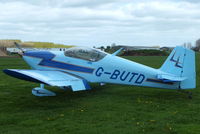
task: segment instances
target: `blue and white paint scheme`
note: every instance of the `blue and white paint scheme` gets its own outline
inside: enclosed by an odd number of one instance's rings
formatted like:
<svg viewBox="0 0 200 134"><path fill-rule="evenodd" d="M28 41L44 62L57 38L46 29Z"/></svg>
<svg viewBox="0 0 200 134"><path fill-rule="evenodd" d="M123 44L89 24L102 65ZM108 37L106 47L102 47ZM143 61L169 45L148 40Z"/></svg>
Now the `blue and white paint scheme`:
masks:
<svg viewBox="0 0 200 134"><path fill-rule="evenodd" d="M56 86L62 88L70 87L74 91L87 90L91 89L89 83L106 83L123 84L135 86L143 86L160 88L173 89L191 89L196 87L195 57L195 53L191 50L181 47L176 47L171 53L162 66L158 69L153 68L116 56L121 49L112 54L105 53L99 50L90 48L75 47L73 48L68 48L65 52L61 51L28 51L24 52L22 56L25 61L29 64L32 69L28 70L8 69L4 70L5 73L14 77L25 80L34 82L41 83L41 86L33 89L32 93L37 96L53 96L56 94L45 89L44 90L44 85Z"/></svg>

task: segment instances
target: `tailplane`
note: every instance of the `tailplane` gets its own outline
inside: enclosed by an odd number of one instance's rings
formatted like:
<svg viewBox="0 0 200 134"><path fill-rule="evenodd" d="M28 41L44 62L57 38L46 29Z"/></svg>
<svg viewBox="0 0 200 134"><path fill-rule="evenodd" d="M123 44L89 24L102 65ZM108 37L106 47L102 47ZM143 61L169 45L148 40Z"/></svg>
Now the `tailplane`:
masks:
<svg viewBox="0 0 200 134"><path fill-rule="evenodd" d="M179 47L174 48L174 49L171 53L167 59L161 67L160 70L169 74L171 74L175 77L173 78L179 79L180 84L179 87L181 89L187 89L196 88L196 79L195 62L195 55L194 51L179 46ZM165 76L164 76L162 77L167 77Z"/></svg>

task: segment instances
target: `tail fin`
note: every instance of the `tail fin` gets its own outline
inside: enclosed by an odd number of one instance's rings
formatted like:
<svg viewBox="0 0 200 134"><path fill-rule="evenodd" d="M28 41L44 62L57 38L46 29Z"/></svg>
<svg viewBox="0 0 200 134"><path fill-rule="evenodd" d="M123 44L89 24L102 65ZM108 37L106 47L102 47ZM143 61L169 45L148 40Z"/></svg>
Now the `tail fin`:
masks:
<svg viewBox="0 0 200 134"><path fill-rule="evenodd" d="M179 88L182 89L186 89L195 88L196 86L196 79L195 62L195 55L194 51L179 46L179 47L174 48L174 49L169 56L162 66L161 66L160 70L167 73L180 77L182 77L187 78L182 81L181 80Z"/></svg>

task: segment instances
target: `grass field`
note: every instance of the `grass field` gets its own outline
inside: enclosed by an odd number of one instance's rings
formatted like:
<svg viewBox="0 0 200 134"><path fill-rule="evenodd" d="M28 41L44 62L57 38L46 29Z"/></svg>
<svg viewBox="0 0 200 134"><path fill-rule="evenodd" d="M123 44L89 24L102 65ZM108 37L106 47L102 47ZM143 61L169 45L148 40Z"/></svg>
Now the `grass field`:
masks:
<svg viewBox="0 0 200 134"><path fill-rule="evenodd" d="M104 86L100 86L96 84L92 84L93 90L80 92L65 91L65 92L59 89L50 87L46 88L57 92L57 97L45 97L41 98L33 96L31 93L31 88L38 86L38 84L36 84L12 78L0 72L0 134L67 134L65 133L74 134L80 133L87 134L142 134L140 133L149 134L200 134L200 87L199 83L200 67L200 53L197 56L197 88L193 92L193 99L188 99L186 94L181 93L174 90L159 89L108 84ZM141 57L125 57L131 60L157 68L163 63L166 57L158 56L145 57L139 56ZM11 68L28 68L21 58L0 58L0 69Z"/></svg>

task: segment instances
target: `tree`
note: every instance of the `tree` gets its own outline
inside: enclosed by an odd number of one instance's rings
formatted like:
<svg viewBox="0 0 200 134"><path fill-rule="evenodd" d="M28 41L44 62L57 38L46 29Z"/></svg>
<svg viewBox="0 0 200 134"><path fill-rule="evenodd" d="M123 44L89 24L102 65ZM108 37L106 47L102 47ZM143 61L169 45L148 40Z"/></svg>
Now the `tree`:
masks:
<svg viewBox="0 0 200 134"><path fill-rule="evenodd" d="M104 46L101 46L100 48L103 52L105 50Z"/></svg>
<svg viewBox="0 0 200 134"><path fill-rule="evenodd" d="M113 43L111 44L111 48L113 48L117 45L114 43Z"/></svg>
<svg viewBox="0 0 200 134"><path fill-rule="evenodd" d="M107 46L106 49L111 49L111 47L109 46Z"/></svg>
<svg viewBox="0 0 200 134"><path fill-rule="evenodd" d="M192 47L192 43L190 42L187 43L187 48L191 49Z"/></svg>
<svg viewBox="0 0 200 134"><path fill-rule="evenodd" d="M191 42L187 42L189 43L185 43L182 45L186 48L191 49L192 47L192 46Z"/></svg>
<svg viewBox="0 0 200 134"><path fill-rule="evenodd" d="M199 38L196 42L195 47L196 50L199 51L200 51L200 40Z"/></svg>

